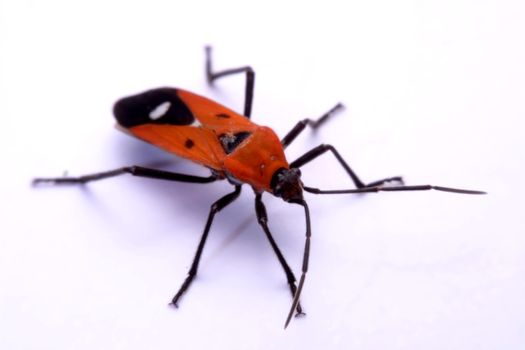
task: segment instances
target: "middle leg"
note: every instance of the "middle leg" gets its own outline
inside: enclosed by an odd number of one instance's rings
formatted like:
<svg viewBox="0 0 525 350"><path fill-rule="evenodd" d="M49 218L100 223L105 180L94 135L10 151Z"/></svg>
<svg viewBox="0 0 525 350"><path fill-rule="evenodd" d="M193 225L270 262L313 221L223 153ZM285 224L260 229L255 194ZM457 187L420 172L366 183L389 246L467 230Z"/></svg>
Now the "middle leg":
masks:
<svg viewBox="0 0 525 350"><path fill-rule="evenodd" d="M326 122L332 115L341 110L344 109L344 105L342 103L338 103L338 104L324 114L316 120L308 119L304 119L298 122L285 136L281 141L283 148L285 148L294 141L297 136L309 125L312 129L316 130L320 126Z"/></svg>
<svg viewBox="0 0 525 350"><path fill-rule="evenodd" d="M178 308L178 302L180 298L186 291L192 282L197 273L198 267L205 243L215 215L217 213L225 207L230 204L236 199L237 199L241 191L241 186L236 186L234 191L222 197L214 203L212 204L202 237L199 244L193 261L190 269L187 276L176 295L173 298L171 304Z"/></svg>

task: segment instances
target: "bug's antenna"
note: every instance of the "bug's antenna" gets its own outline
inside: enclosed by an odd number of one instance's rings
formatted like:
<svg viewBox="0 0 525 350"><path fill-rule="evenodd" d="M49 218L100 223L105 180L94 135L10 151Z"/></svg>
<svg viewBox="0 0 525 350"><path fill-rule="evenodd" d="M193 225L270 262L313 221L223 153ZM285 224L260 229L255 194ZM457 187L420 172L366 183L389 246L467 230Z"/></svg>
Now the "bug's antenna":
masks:
<svg viewBox="0 0 525 350"><path fill-rule="evenodd" d="M302 269L302 274L296 291L293 300L290 311L287 317L284 327L286 329L291 320L293 314L299 302L300 295L304 284L305 278L308 268L309 257L310 249L311 229L310 218L309 210L306 202L302 199L290 201L290 202L302 205L305 211L306 227L305 244L303 256Z"/></svg>
<svg viewBox="0 0 525 350"><path fill-rule="evenodd" d="M332 190L322 190L315 188L303 186L303 190L310 193L317 194L349 194L364 193L388 191L415 191L436 190L446 192L456 193L463 194L482 195L487 193L483 191L471 190L459 189L439 186L425 185L403 186L384 186L379 186L365 187L354 189Z"/></svg>

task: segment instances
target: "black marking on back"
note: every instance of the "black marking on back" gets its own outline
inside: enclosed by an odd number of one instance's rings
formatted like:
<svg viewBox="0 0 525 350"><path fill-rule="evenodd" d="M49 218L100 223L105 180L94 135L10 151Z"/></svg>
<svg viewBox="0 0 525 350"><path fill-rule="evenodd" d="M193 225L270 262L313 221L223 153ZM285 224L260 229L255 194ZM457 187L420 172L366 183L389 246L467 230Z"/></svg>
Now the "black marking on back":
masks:
<svg viewBox="0 0 525 350"><path fill-rule="evenodd" d="M175 88L158 88L138 94L123 98L116 102L113 108L114 115L120 125L127 128L145 124L190 125L195 121L195 118L186 104L179 97ZM159 117L154 119L150 118L150 113L156 109L159 105L169 102L169 107L166 112Z"/></svg>
<svg viewBox="0 0 525 350"><path fill-rule="evenodd" d="M233 152L244 140L248 138L251 134L250 132L238 132L240 133L230 134L223 134L219 136L219 139L222 146L227 155Z"/></svg>
<svg viewBox="0 0 525 350"><path fill-rule="evenodd" d="M227 119L231 118L231 116L227 114L223 113L216 114L216 118Z"/></svg>
<svg viewBox="0 0 525 350"><path fill-rule="evenodd" d="M191 149L194 145L195 144L193 140L189 139L188 138L185 142L185 147L189 149Z"/></svg>

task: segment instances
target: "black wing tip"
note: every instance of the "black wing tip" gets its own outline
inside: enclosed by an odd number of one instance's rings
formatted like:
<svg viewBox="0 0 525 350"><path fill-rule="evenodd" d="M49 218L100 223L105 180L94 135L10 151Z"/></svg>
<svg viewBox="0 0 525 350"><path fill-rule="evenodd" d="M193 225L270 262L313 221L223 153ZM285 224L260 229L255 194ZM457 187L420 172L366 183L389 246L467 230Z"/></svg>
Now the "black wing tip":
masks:
<svg viewBox="0 0 525 350"><path fill-rule="evenodd" d="M195 119L190 109L178 94L179 89L171 87L158 87L160 88L151 89L137 94L124 97L118 100L113 106L113 113L119 125L125 128L129 128L140 125L147 124L191 125ZM164 103L168 103L166 110L162 111L160 115L152 116L152 111Z"/></svg>

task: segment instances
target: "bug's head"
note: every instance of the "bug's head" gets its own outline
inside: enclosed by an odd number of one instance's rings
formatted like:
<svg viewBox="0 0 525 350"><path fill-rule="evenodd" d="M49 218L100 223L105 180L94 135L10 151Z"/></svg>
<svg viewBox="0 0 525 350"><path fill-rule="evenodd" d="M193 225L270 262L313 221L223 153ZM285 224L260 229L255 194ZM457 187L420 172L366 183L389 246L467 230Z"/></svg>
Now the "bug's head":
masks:
<svg viewBox="0 0 525 350"><path fill-rule="evenodd" d="M303 199L303 194L302 183L300 179L301 173L299 169L295 168L285 169L287 168L281 168L275 172L272 178L271 183L271 187L272 191L275 196L280 197L287 202Z"/></svg>

